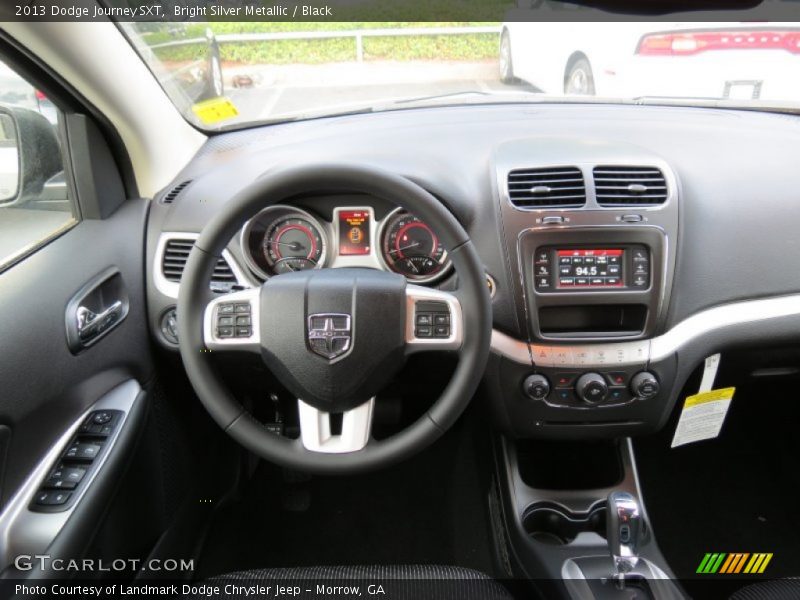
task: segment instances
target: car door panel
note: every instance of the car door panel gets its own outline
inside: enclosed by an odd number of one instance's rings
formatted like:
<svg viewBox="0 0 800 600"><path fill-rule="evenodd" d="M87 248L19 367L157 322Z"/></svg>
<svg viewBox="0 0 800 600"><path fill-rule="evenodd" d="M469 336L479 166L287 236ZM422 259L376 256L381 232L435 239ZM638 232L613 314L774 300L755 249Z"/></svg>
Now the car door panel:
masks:
<svg viewBox="0 0 800 600"><path fill-rule="evenodd" d="M143 246L147 200L126 200L111 216L102 220L83 220L67 232L0 275L0 352L4 358L0 363L0 382L4 383L0 401L0 423L10 428L10 440L3 468L2 505L6 504L48 449L79 416L106 392L130 378L144 385L153 374L146 326L143 273ZM65 324L67 307L75 294L96 277L109 269L117 269L128 296L129 312L116 328L80 353L74 354L69 350Z"/></svg>

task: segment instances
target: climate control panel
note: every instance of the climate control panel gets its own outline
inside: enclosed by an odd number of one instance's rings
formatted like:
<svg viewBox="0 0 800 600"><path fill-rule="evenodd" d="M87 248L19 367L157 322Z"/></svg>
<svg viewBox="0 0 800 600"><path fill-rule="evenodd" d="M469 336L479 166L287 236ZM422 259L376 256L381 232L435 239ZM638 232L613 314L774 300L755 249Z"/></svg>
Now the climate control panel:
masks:
<svg viewBox="0 0 800 600"><path fill-rule="evenodd" d="M642 401L649 400L655 397L660 389L658 379L652 373L634 368L627 369L587 371L569 370L548 370L527 375L521 384L524 395L531 400L543 402L551 406L578 408L587 408L595 406L612 406L626 404L637 400Z"/></svg>

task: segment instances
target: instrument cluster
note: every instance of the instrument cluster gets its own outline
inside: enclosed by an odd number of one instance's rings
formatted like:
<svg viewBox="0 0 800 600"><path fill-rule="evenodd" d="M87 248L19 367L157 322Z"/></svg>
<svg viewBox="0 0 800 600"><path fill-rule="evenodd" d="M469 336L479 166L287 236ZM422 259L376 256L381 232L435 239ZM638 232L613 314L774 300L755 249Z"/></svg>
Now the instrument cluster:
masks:
<svg viewBox="0 0 800 600"><path fill-rule="evenodd" d="M432 283L446 276L453 267L447 252L435 231L418 217L401 208L393 210L380 220L376 220L374 208L367 206L334 207L332 218L326 219L298 207L287 205L274 205L263 210L250 220L242 230L242 249L249 267L261 280L283 273L301 270L343 267L362 267L388 270L401 274L413 283Z"/></svg>

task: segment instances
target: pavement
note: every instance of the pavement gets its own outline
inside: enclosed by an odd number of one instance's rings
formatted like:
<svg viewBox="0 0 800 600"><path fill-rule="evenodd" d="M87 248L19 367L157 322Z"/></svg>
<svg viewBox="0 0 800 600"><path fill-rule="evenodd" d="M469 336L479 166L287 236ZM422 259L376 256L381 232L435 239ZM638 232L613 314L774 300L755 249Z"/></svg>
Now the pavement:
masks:
<svg viewBox="0 0 800 600"><path fill-rule="evenodd" d="M500 82L497 60L472 62L446 61L379 61L351 62L315 65L259 65L253 66L223 65L226 94L238 108L241 116L224 124L231 126L239 122L270 120L294 114L327 110L334 112L400 99L475 91L480 92L530 90L526 85L509 86ZM252 81L252 87L234 88L235 79L243 76Z"/></svg>

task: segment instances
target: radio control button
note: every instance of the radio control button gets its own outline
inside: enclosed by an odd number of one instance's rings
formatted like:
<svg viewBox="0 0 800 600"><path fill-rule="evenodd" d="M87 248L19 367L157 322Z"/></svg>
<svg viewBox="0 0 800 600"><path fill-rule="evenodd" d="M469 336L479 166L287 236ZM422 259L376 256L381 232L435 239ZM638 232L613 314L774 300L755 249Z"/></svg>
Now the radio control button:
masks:
<svg viewBox="0 0 800 600"><path fill-rule="evenodd" d="M550 254L548 250L538 250L536 256L535 260L536 264L549 264L550 260Z"/></svg>
<svg viewBox="0 0 800 600"><path fill-rule="evenodd" d="M537 277L536 280L536 287L539 289L546 289L550 287L550 282L549 277Z"/></svg>
<svg viewBox="0 0 800 600"><path fill-rule="evenodd" d="M572 264L572 257L568 256L560 256L559 259L559 264L562 265L568 265Z"/></svg>
<svg viewBox="0 0 800 600"><path fill-rule="evenodd" d="M560 279L559 284L562 286L573 286L575 283L575 279L570 277L566 278L564 278Z"/></svg>
<svg viewBox="0 0 800 600"><path fill-rule="evenodd" d="M540 264L542 265L537 265L535 270L537 276L549 276L550 274L549 267L545 264Z"/></svg>

